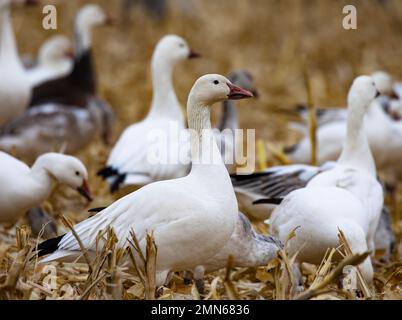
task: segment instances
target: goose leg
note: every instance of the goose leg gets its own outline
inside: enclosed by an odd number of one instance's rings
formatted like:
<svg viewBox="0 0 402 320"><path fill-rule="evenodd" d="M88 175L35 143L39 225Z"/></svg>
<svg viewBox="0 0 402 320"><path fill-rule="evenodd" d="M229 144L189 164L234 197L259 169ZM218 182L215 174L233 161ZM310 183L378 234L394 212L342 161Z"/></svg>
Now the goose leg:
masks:
<svg viewBox="0 0 402 320"><path fill-rule="evenodd" d="M193 274L194 274L195 284L197 289L200 294L204 294L205 292L204 276L205 272L205 268L203 266L199 266L197 267L196 267Z"/></svg>

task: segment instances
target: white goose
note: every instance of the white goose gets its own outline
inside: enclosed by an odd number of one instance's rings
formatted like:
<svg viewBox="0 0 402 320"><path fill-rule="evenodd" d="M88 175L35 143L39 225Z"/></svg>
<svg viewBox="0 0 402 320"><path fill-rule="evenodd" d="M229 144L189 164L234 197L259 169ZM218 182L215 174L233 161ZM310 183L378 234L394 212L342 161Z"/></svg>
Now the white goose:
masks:
<svg viewBox="0 0 402 320"><path fill-rule="evenodd" d="M78 191L89 200L91 200L91 196L87 181L88 175L85 167L79 159L73 157L54 153L46 154L38 158L34 165L30 168L24 163L5 153L0 152L0 183L3 187L0 196L0 223L13 224L24 214L32 208L41 205L44 200L49 196L55 183L62 183Z"/></svg>
<svg viewBox="0 0 402 320"><path fill-rule="evenodd" d="M383 193L382 188L376 178L376 171L364 127L364 115L377 93L372 77L362 76L355 79L348 96L348 104L349 110L347 124L347 138L341 155L335 168L319 174L310 181L306 187L292 192L285 197L283 201L272 213L270 230L273 235L284 241L292 230L298 227L295 239L290 242L290 252L294 253L299 250L298 258L300 262L320 263L327 249L336 247L340 244L337 235L339 228L343 231L354 253L361 253L368 250L374 251L374 238L383 205ZM367 281L371 282L373 278L373 271L370 257L361 266L363 275Z"/></svg>
<svg viewBox="0 0 402 320"><path fill-rule="evenodd" d="M0 87L0 127L5 124L11 121L23 113L29 102L31 97L31 88L29 78L20 60L17 50L15 38L11 23L10 8L10 0L0 0Z"/></svg>
<svg viewBox="0 0 402 320"><path fill-rule="evenodd" d="M73 65L73 60L74 50L70 41L67 37L59 35L50 38L42 45L38 54L38 60L37 64L26 70L30 79L31 86L34 87L39 85L46 81L52 80L56 78L64 76L71 72Z"/></svg>
<svg viewBox="0 0 402 320"><path fill-rule="evenodd" d="M205 75L196 81L189 95L188 102L188 118L189 126L192 130L191 141L191 154L193 166L190 173L186 177L152 183L120 199L99 213L75 226L75 230L81 239L84 246L90 250L95 250L97 233L109 226L113 228L119 240L117 245L121 247L127 246L130 230L134 230L141 246L144 250L146 233L153 230L158 251L156 269L158 286L163 285L171 271L190 270L203 263L219 251L232 235L238 216L237 203L228 173L223 163L211 130L210 115L210 106L219 101L232 98L238 99L252 97L251 93L232 84L225 77L218 75ZM81 255L80 248L71 232L57 239L45 242L39 246L39 255L53 253L41 262L76 258Z"/></svg>
<svg viewBox="0 0 402 320"><path fill-rule="evenodd" d="M394 92L392 78L387 74L383 72L377 72L373 74L373 78L379 91L383 96L373 102L368 111L366 118L366 131L373 154L378 168L380 169L389 168L389 160L398 148L402 148L402 141L398 147L397 143L389 144L389 141L397 139L394 127L398 127L399 122L394 120L383 108L389 105L390 99L396 96ZM331 108L329 109L320 109L318 115L317 144L317 159L319 164L336 160L341 153L343 144L346 138L346 120L347 110L339 108ZM311 163L311 154L310 139L307 133L302 140L294 146L289 147L285 150L290 160L295 163Z"/></svg>
<svg viewBox="0 0 402 320"><path fill-rule="evenodd" d="M33 91L33 97L30 108L22 115L2 128L0 132L0 150L7 152L14 150L18 156L31 164L42 153L62 150L66 153L73 154L84 148L99 135L104 143L110 144L110 140L114 117L111 107L96 95L95 77L92 66L91 49L91 31L93 27L107 23L109 18L100 6L94 5L86 5L79 10L75 19L76 45L77 49L73 68L69 74L64 76L60 73L55 79L49 79L35 87ZM64 41L60 39L50 44L50 51L55 50L54 46L58 43L58 48L62 49ZM40 76L45 73L41 67Z"/></svg>
<svg viewBox="0 0 402 320"><path fill-rule="evenodd" d="M266 265L273 259L277 257L277 253L283 246L280 241L270 236L265 236L255 232L248 218L239 211L237 222L231 237L224 247L217 253L206 261L201 265L196 267L193 273L196 284L199 292L203 293L204 288L203 283L203 278L205 273L213 272L220 269L224 268L227 264L230 255L233 257L234 266L239 267L256 267Z"/></svg>
<svg viewBox="0 0 402 320"><path fill-rule="evenodd" d="M173 87L172 76L175 65L186 59L199 56L192 51L185 40L175 35L169 35L162 38L156 46L152 59L153 98L150 110L145 119L126 128L120 137L110 154L106 167L100 170L98 174L108 181L112 192L118 190L121 186L130 185L144 185L155 181L181 177L189 171L189 164L179 163L176 159L172 160L168 159L165 163L157 164L151 163L148 158L149 150L157 149L159 153L170 155L173 150L177 155L183 142L170 132L175 129L180 133L185 133L185 121ZM164 146L151 143L151 138L154 133L164 134L166 139Z"/></svg>

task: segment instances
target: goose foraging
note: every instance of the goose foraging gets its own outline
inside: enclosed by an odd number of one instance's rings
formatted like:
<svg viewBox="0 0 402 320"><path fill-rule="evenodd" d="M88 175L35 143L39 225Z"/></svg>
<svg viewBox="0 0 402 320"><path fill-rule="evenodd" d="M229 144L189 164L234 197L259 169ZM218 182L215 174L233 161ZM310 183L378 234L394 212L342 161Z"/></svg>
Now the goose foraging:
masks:
<svg viewBox="0 0 402 320"><path fill-rule="evenodd" d="M305 187L294 191L287 195L279 206L274 209L270 220L271 224L270 228L271 234L284 241L292 230L296 229L296 236L289 244L290 255L299 251L297 258L300 262L320 263L328 248L335 248L339 246L338 233L338 228L343 231L353 253L362 253L368 251L374 251L374 238L383 205L383 194L381 185L377 182L375 165L364 129L364 115L378 93L372 78L367 76L356 78L348 94L348 105L347 136L343 150L335 168L316 175ZM369 256L360 266L365 280L371 282L373 278L373 269Z"/></svg>
<svg viewBox="0 0 402 320"><path fill-rule="evenodd" d="M180 150L181 143L177 137L171 134L172 125L175 125L179 133L184 131L185 127L184 117L173 87L172 76L175 65L186 59L198 57L198 54L191 50L185 40L175 35L167 35L160 40L155 48L151 63L152 67L153 95L150 111L145 119L130 126L124 130L110 154L106 166L97 173L109 183L111 192L117 191L121 187L127 185L143 185L160 180L182 177L189 171L189 164L177 163L169 160L165 163L151 164L148 160L148 151L152 148L158 149L149 142L150 135L156 131L163 132L167 136L166 150L160 150L161 154L170 150Z"/></svg>
<svg viewBox="0 0 402 320"><path fill-rule="evenodd" d="M0 223L14 223L31 208L39 206L50 194L55 184L58 183L64 184L76 190L89 201L92 200L91 194L87 180L88 176L87 170L80 160L73 157L55 153L51 153L45 154L38 158L32 167L30 168L24 163L9 155L0 151L0 182L3 188L0 198Z"/></svg>
<svg viewBox="0 0 402 320"><path fill-rule="evenodd" d="M161 181L150 184L120 199L99 213L75 226L75 230L88 252L94 251L96 247L96 239L99 231L109 226L113 229L118 239L118 247L126 246L130 231L134 230L143 251L146 244L146 233L153 231L158 251L156 266L156 281L158 286L163 285L171 271L191 270L206 261L220 250L232 235L238 216L237 203L228 173L223 163L211 130L210 115L210 106L216 103L232 97L240 99L253 97L251 93L232 84L224 76L211 74L202 77L197 80L190 92L187 105L189 126L193 131L191 138L191 154L193 165L189 174L183 178ZM41 262L70 259L81 256L80 247L71 232L55 240L42 243L39 247L39 254L52 253ZM207 138L212 143L201 143ZM154 201L156 195L159 201Z"/></svg>

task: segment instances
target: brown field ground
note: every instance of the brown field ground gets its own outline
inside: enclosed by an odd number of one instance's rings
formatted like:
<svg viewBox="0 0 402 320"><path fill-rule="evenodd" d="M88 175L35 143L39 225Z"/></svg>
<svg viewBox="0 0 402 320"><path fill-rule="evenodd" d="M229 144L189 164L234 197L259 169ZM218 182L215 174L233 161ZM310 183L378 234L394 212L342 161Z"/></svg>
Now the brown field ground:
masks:
<svg viewBox="0 0 402 320"><path fill-rule="evenodd" d="M194 49L202 53L203 59L186 62L177 67L174 78L176 91L180 101L185 105L187 95L195 79L206 73L226 74L234 69L246 69L253 73L260 98L240 103L239 115L242 128L255 128L257 137L280 147L296 141L296 133L286 130L286 123L298 118L290 111L297 102L306 102L306 91L303 79L303 68L307 68L311 83L314 105L344 106L348 89L355 76L381 69L389 72L397 79L402 79L402 2L398 0L333 1L327 0L198 0L192 1L192 10L184 14L174 0L165 21L157 23L139 8L133 10L130 24L124 27L120 20L119 0L91 0L100 4L117 19L114 26L97 28L94 33L93 49L99 86L99 94L111 104L116 114L115 140L126 126L142 118L149 108L152 93L149 63L154 46L162 35L173 33L183 36ZM113 267L112 259L107 260L106 271L99 271L99 277L93 274L89 277L87 264L61 264L49 269L26 259L28 246L36 240L27 238L28 229L22 227L26 221L20 221L17 227L0 230L0 297L15 299L104 299L111 298L144 299L144 288L139 278L127 273L119 266ZM267 267L230 269L217 272L207 276L205 299L283 299L294 297L289 289L292 280L287 272L288 258L285 254ZM42 0L58 5L58 31L46 31L41 28L41 8L16 8L13 13L15 27L20 53L35 54L43 41L52 34L61 33L71 36L74 14L87 0ZM397 250L389 263L377 262L374 287L358 293L339 289L334 280L325 286L326 292L313 293L319 298L332 299L402 299L402 265L400 258L402 251L402 220L394 219L394 226L398 239ZM90 183L96 197L91 207L105 206L122 195L110 196L106 185L96 176L96 172L105 161L110 149L97 140L89 148L78 155L86 164L90 172ZM65 214L74 224L88 216L87 207L73 192L59 188L45 205L46 209L57 218L60 234L67 230L60 217ZM200 298L193 285L185 285L178 274L168 287L158 291L160 299L184 298ZM306 265L303 269L307 285L318 285L334 266L329 258L322 267ZM358 8L358 30L342 29L342 7L352 3ZM399 217L400 202L393 206L393 216ZM277 164L276 160L268 153L268 164ZM212 116L216 122L220 108L215 108Z"/></svg>

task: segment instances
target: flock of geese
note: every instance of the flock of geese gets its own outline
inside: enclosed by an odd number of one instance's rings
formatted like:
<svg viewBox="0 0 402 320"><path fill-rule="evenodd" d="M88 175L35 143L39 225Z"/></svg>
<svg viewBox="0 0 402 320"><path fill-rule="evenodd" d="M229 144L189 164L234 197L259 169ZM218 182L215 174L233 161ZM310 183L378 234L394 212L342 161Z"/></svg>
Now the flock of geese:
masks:
<svg viewBox="0 0 402 320"><path fill-rule="evenodd" d="M297 261L320 264L328 248L339 247L338 229L342 230L353 252L360 253L382 249L390 254L394 240L390 224L389 213L384 206L383 186L377 177L376 166L398 179L400 169L399 154L402 150L400 86L385 72L377 72L370 76L360 76L355 79L349 91L346 108L326 108L317 110L318 128L317 133L319 166L309 166L311 152L307 125L297 126L305 135L301 142L285 150L295 164L270 168L264 171L247 175L230 175L234 164L226 164L222 159L236 151L236 139L225 139L220 132L225 129L236 130L239 126L234 100L249 99L256 95L252 76L246 71L234 71L227 78L218 74L207 74L196 80L188 96L187 107L188 128L172 82L175 66L184 60L199 57L182 37L167 34L157 43L151 61L153 97L149 113L144 119L127 127L116 142L104 167L98 173L114 192L127 185L141 187L104 208L99 208L96 214L73 227L88 255L93 257L98 246L98 233L110 226L118 236L118 247L126 247L132 230L138 239L141 248L145 250L147 233L153 231L158 251L156 270L157 286L167 285L173 272L190 271L201 291L204 274L224 267L231 254L236 266L261 266L275 258L292 230L296 229L296 237L289 242L290 255L298 252ZM41 205L49 196L55 184L63 184L76 190L88 200L92 200L86 167L80 160L69 155L83 149L97 137L109 143L113 119L112 107L98 96L91 48L93 27L111 22L108 16L99 5L88 4L80 9L74 19L74 42L63 36L53 37L44 43L36 60L19 56L12 27L10 11L11 0L0 0L0 151L0 183L3 187L0 196L0 223L13 226L27 212ZM38 244L38 253L42 263L57 261L78 261L84 257L73 231ZM149 163L148 152L154 145L146 138L155 131L165 134L167 141L158 152L167 153L178 150L189 158L188 162ZM266 221L269 225L270 236L259 234L252 227L249 218ZM370 255L359 267L368 284L373 280L372 259ZM211 124L210 109L219 102L223 104L221 119L216 129ZM170 132L172 123L184 134L182 139L174 138ZM301 116L305 118L306 110L300 106ZM32 163L31 167L12 155Z"/></svg>

